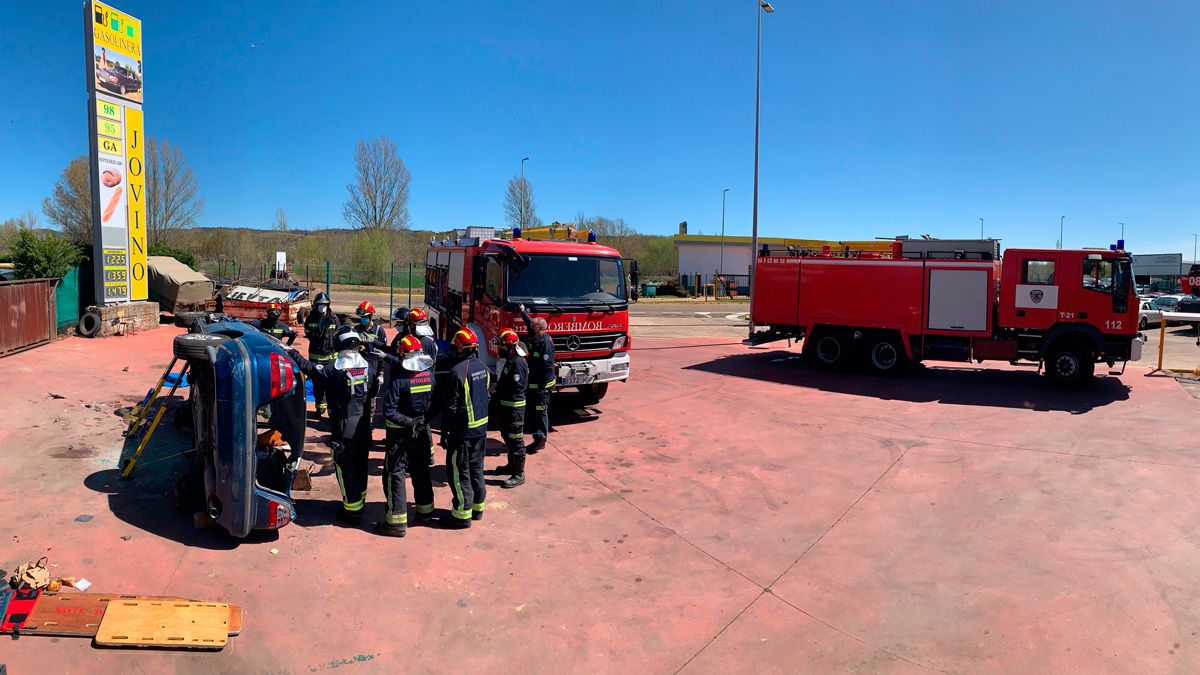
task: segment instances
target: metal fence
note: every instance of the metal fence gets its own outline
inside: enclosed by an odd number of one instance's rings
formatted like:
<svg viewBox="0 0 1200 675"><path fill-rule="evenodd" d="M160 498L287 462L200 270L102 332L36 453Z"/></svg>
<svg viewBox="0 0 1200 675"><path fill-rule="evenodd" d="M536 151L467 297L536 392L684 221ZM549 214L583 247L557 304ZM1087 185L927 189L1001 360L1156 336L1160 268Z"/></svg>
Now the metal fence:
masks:
<svg viewBox="0 0 1200 675"><path fill-rule="evenodd" d="M718 274L684 274L679 277L680 287L687 290L690 295L698 297L735 298L748 297L750 290L750 275Z"/></svg>
<svg viewBox="0 0 1200 675"><path fill-rule="evenodd" d="M0 321L0 357L5 356L47 343L54 339L56 332L56 310L54 289L59 279L33 279L0 282L0 306L3 310L3 317Z"/></svg>
<svg viewBox="0 0 1200 675"><path fill-rule="evenodd" d="M293 278L305 286L324 288L327 283L331 285L359 286L400 289L423 288L425 273L424 266L410 263L394 262L378 267L369 268L339 265L328 261L305 261L289 263L288 269ZM196 264L197 271L219 279L234 281L253 281L264 282L272 278L273 265L266 263L244 263L235 259L200 259Z"/></svg>

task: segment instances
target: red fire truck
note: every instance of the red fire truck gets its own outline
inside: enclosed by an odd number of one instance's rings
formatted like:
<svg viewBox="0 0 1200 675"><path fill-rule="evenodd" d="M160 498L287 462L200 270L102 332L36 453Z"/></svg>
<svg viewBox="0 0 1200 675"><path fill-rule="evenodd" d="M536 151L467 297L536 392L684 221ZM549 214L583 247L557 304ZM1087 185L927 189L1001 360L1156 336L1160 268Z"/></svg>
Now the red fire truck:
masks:
<svg viewBox="0 0 1200 675"><path fill-rule="evenodd" d="M859 362L879 374L900 372L908 364L925 360L1039 362L1052 380L1065 385L1079 384L1091 378L1097 361L1112 365L1140 359L1142 342L1138 333L1138 303L1132 287L1131 255L1117 247L1107 250L1008 249L1002 261L997 240L906 240L895 241L890 254L763 247L756 257L751 320L755 328L747 344L804 338L803 354L818 366L833 369Z"/></svg>
<svg viewBox="0 0 1200 675"><path fill-rule="evenodd" d="M518 307L523 304L532 316L545 318L555 347L558 389L578 389L587 402L595 403L605 396L610 382L627 380L629 372L628 298L625 261L616 249L598 244L594 234L556 223L548 227L523 232L517 227L504 239L492 228L471 227L460 231L455 239L431 242L427 252L425 300L436 336L447 342L458 329L468 326L480 339L480 356L493 370L497 364L497 351L491 340L504 328L526 332ZM636 260L630 262L632 288L637 284Z"/></svg>

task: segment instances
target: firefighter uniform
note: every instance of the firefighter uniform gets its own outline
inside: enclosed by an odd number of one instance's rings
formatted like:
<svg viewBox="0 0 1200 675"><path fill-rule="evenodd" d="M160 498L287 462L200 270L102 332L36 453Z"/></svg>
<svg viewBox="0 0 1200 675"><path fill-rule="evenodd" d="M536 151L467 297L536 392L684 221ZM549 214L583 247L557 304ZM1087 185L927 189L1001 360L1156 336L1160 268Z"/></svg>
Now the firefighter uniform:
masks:
<svg viewBox="0 0 1200 675"><path fill-rule="evenodd" d="M452 493L452 517L460 522L482 518L485 503L486 491L483 474L488 418L490 376L488 369L475 355L468 355L451 368L448 379L450 388L443 417L443 432L447 449L446 470Z"/></svg>
<svg viewBox="0 0 1200 675"><path fill-rule="evenodd" d="M504 365L498 376L495 393L499 403L502 416L500 427L507 447L510 465L514 457L524 458L526 452L524 437L524 431L526 408L526 390L529 379L529 369L526 359L514 350L513 355L505 361Z"/></svg>
<svg viewBox="0 0 1200 675"><path fill-rule="evenodd" d="M327 365L332 363L336 357L336 348L332 340L338 327L336 318L329 310L328 298L321 292L315 300L304 325L305 336L309 343L309 359L316 364ZM320 380L312 379L315 405L318 415L327 409L324 384ZM317 310L322 305L326 308L324 314Z"/></svg>
<svg viewBox="0 0 1200 675"><path fill-rule="evenodd" d="M247 322L261 332L272 336L289 346L293 344L297 337L297 333L290 327L282 323L277 319L268 318L258 320L254 320Z"/></svg>
<svg viewBox="0 0 1200 675"><path fill-rule="evenodd" d="M364 358L370 363L376 375L369 383L370 387L366 411L366 415L373 423L376 406L376 400L380 394L380 388L384 371L381 353L377 351L373 352L371 348L380 349L387 347L386 334L382 326L368 320L365 325L361 322L355 323L353 327L360 337L363 347Z"/></svg>
<svg viewBox="0 0 1200 675"><path fill-rule="evenodd" d="M532 412L527 411L525 419L525 430L533 436L534 443L530 450L537 451L545 444L549 431L549 404L551 392L557 383L554 345L548 330L539 337L535 337L532 320L528 312L522 311L522 318L527 329L527 336L530 342L528 365L529 371L528 398L533 408Z"/></svg>
<svg viewBox="0 0 1200 675"><path fill-rule="evenodd" d="M328 397L332 453L342 499L343 514L354 518L358 516L364 506L367 487L367 460L373 422L365 414L370 383L376 376L374 369L356 350L341 351L332 363L318 364L305 359L295 350L288 351L301 371L325 387Z"/></svg>
<svg viewBox="0 0 1200 675"><path fill-rule="evenodd" d="M423 520L431 517L434 509L434 497L428 459L431 437L425 416L429 411L433 393L433 373L431 368L414 372L404 367L403 359L386 354L389 376L383 401L386 435L386 449L383 481L386 503L386 524L396 526L407 525L406 475L412 478L415 507L418 518Z"/></svg>

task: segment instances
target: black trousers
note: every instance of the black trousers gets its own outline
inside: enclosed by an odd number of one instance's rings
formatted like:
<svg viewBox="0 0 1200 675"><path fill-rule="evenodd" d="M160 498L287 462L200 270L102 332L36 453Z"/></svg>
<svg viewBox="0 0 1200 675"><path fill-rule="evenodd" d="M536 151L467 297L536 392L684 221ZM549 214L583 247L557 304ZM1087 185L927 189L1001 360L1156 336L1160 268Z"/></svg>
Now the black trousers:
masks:
<svg viewBox="0 0 1200 675"><path fill-rule="evenodd" d="M322 381L318 378L311 379L314 397L314 403L317 409L319 409L326 404L326 389ZM326 365L333 363L334 357L328 357L324 355L315 355L310 352L309 356L310 360L317 364Z"/></svg>
<svg viewBox="0 0 1200 675"><path fill-rule="evenodd" d="M386 523L394 525L407 524L407 512L406 477L412 478L415 507L417 514L432 514L434 507L434 498L428 458L431 439L428 427L406 427L398 428L388 426L386 430L386 445L383 480L386 503Z"/></svg>
<svg viewBox="0 0 1200 675"><path fill-rule="evenodd" d="M483 512L485 506L486 486L484 482L483 467L486 448L486 435L466 438L451 436L448 443L446 466L447 479L451 487L452 497L451 515L458 520L470 520L473 511Z"/></svg>
<svg viewBox="0 0 1200 675"><path fill-rule="evenodd" d="M535 438L547 438L549 431L549 408L550 390L544 388L530 389L526 391L527 405L525 417L525 431Z"/></svg>
<svg viewBox="0 0 1200 675"><path fill-rule="evenodd" d="M525 416L525 407L513 408L503 407L501 428L509 456L523 457L526 453L524 438Z"/></svg>
<svg viewBox="0 0 1200 675"><path fill-rule="evenodd" d="M367 472L369 439L357 437L334 442L331 450L335 465L335 469L342 498L342 509L351 512L360 512L364 506L367 488Z"/></svg>

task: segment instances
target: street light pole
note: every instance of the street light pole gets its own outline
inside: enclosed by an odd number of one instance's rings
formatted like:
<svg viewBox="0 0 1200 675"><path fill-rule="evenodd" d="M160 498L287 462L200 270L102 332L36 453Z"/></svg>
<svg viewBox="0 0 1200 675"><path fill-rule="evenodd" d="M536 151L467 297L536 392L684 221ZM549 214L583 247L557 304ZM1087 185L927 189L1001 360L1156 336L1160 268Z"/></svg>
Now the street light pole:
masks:
<svg viewBox="0 0 1200 675"><path fill-rule="evenodd" d="M1060 235L1058 243L1058 248L1062 250L1063 244L1063 233L1064 227L1065 215L1060 217Z"/></svg>
<svg viewBox="0 0 1200 675"><path fill-rule="evenodd" d="M729 190L729 188L724 188L722 195L722 206L721 229L720 260L718 268L718 274L723 274L723 257L725 241L725 218L726 194Z"/></svg>
<svg viewBox="0 0 1200 675"><path fill-rule="evenodd" d="M1193 261L1193 265L1197 264L1198 260L1197 259L1197 242L1199 238L1200 240L1200 235L1193 233L1194 240Z"/></svg>
<svg viewBox="0 0 1200 675"><path fill-rule="evenodd" d="M984 238L984 219L981 217L979 218L981 230L980 231L980 239L983 240Z"/></svg>
<svg viewBox="0 0 1200 675"><path fill-rule="evenodd" d="M521 209L521 219L520 226L524 229L526 225L527 214L525 205L528 192L524 177L524 163L531 158L527 156L521 159L520 166L521 196L522 200Z"/></svg>
<svg viewBox="0 0 1200 675"><path fill-rule="evenodd" d="M756 30L756 81L755 114L754 163L752 222L752 241L751 262L749 279L750 283L750 319L748 323L749 337L753 337L755 330L755 325L753 321L754 299L754 271L758 254L758 197L759 175L759 161L761 70L761 19L763 12L770 13L775 12L773 6L765 0L756 0L757 5L756 10L757 25Z"/></svg>
<svg viewBox="0 0 1200 675"><path fill-rule="evenodd" d="M1121 222L1117 224L1119 224L1121 228L1121 234L1120 238L1123 240L1125 238L1124 231L1125 227L1125 223Z"/></svg>

